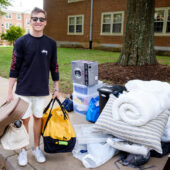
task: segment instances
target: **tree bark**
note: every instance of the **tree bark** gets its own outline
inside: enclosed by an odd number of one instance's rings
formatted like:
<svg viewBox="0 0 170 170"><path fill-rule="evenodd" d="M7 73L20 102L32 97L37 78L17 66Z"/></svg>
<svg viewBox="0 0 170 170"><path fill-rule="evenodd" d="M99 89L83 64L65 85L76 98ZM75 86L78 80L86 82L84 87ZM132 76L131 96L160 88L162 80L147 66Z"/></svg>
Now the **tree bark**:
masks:
<svg viewBox="0 0 170 170"><path fill-rule="evenodd" d="M127 5L126 24L124 40L122 48L121 54L117 63L118 65L127 66L132 65L136 66L152 64L157 64L157 62L154 51L154 16L155 4L155 0L127 0Z"/></svg>

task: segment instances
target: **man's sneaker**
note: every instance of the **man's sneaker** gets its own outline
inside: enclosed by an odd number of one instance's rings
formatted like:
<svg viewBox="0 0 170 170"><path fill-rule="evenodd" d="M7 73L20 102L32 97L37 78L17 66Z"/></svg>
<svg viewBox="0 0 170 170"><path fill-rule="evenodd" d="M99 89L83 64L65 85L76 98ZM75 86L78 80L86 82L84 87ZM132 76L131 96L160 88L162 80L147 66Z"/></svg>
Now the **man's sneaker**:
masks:
<svg viewBox="0 0 170 170"><path fill-rule="evenodd" d="M23 148L19 154L18 159L18 164L21 166L26 166L27 164L27 151L24 149Z"/></svg>
<svg viewBox="0 0 170 170"><path fill-rule="evenodd" d="M40 149L39 147L35 147L37 148L34 150L32 150L32 152L35 158L38 163L43 163L47 160L46 159L44 155Z"/></svg>

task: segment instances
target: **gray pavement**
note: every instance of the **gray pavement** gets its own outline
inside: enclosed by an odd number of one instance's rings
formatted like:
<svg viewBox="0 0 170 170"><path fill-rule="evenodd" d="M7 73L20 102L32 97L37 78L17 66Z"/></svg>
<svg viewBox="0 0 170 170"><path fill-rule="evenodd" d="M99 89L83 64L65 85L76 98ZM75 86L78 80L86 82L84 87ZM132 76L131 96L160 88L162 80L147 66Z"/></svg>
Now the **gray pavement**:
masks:
<svg viewBox="0 0 170 170"><path fill-rule="evenodd" d="M47 159L46 163L41 164L37 163L32 155L31 147L33 146L33 136L32 127L31 129L33 122L31 118L30 125L30 144L27 148L28 152L28 165L24 167L22 167L18 166L17 162L17 158L19 151L20 150L12 151L8 151L3 149L1 143L0 146L0 170L52 170L84 170L86 169L81 162L72 156L72 153L64 153L50 154L44 153ZM162 170L168 158L168 156L164 156L163 158L151 158L147 164L146 163L144 167L155 166L152 168L149 169L151 170ZM77 114L73 112L69 113L72 124L82 124L88 123L83 115ZM120 156L116 156L103 165L97 168L94 169L99 170L105 170L103 169L110 170L118 170L114 163L118 158ZM7 79L0 77L0 99L3 98L7 96L8 84L8 79ZM130 170L135 169L119 165L118 163L120 169L123 170ZM41 147L43 151L43 143L41 138ZM47 103L49 102L50 96L47 99ZM61 100L63 100L63 97L61 97Z"/></svg>

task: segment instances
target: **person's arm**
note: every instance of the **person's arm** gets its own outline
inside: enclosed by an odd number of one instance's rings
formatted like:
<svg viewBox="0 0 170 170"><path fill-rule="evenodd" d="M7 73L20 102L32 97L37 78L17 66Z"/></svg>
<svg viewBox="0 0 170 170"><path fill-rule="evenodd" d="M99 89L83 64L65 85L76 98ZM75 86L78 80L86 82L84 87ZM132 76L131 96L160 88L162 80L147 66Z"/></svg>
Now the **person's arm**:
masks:
<svg viewBox="0 0 170 170"><path fill-rule="evenodd" d="M59 99L59 73L58 69L57 56L57 46L55 42L54 44L53 51L51 61L50 67L52 79L54 83L54 89L53 98L58 97Z"/></svg>
<svg viewBox="0 0 170 170"><path fill-rule="evenodd" d="M17 78L19 74L20 69L22 62L23 58L22 47L22 42L20 41L18 42L17 40L14 46L12 57L11 68L10 66L9 80L8 95L6 100L9 101L13 100L13 88L16 82Z"/></svg>
<svg viewBox="0 0 170 170"><path fill-rule="evenodd" d="M16 82L16 78L9 78L9 85L8 92L7 101L9 101L13 100L13 88Z"/></svg>
<svg viewBox="0 0 170 170"><path fill-rule="evenodd" d="M59 82L58 81L54 81L54 89L53 98L57 97L58 99L60 95L59 92Z"/></svg>

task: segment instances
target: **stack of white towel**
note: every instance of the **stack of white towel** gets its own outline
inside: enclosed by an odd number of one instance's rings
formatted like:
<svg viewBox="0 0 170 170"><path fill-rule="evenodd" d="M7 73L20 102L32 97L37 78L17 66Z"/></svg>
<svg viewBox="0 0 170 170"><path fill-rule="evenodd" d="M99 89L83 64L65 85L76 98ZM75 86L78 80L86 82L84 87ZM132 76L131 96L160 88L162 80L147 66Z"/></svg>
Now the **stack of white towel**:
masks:
<svg viewBox="0 0 170 170"><path fill-rule="evenodd" d="M122 120L130 125L139 126L145 125L147 122L155 118L160 114L167 110L168 109L170 109L170 84L163 82L154 80L150 81L135 80L131 80L126 83L125 86L128 92L125 93L121 95L120 96L115 102L112 107L112 112L114 121L115 120Z"/></svg>

